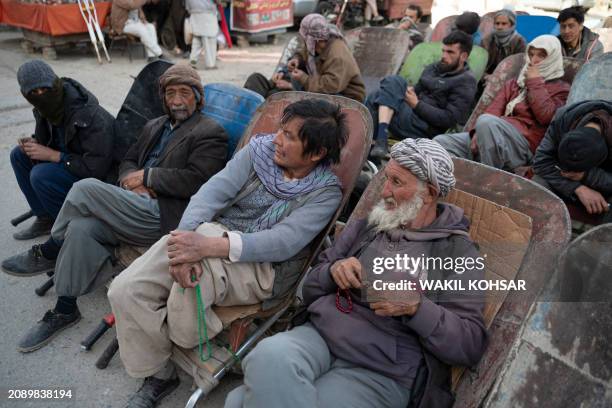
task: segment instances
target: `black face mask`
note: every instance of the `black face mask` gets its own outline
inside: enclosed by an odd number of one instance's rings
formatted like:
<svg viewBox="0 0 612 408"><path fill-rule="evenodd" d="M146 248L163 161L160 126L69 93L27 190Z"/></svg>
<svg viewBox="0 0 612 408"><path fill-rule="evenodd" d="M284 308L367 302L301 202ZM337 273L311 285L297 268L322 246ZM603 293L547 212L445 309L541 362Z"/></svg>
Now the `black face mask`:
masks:
<svg viewBox="0 0 612 408"><path fill-rule="evenodd" d="M53 87L47 90L44 94L38 95L31 93L25 95L25 98L38 110L42 117L48 120L55 126L59 126L62 122L64 114L64 96L63 81L58 77L54 82Z"/></svg>

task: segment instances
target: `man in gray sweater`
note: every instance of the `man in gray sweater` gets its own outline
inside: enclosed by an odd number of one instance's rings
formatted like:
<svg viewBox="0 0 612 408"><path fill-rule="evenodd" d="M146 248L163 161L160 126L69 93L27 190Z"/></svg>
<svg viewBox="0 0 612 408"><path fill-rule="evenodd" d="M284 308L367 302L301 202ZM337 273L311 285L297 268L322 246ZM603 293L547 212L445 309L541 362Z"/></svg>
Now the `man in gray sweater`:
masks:
<svg viewBox="0 0 612 408"><path fill-rule="evenodd" d="M392 147L390 162L384 170L386 177L381 200L367 219L350 222L332 247L323 253L319 263L308 275L303 290L304 299L310 313L310 321L294 329L263 340L243 361L244 385L231 392L227 397L225 407L309 408L318 406L349 407L407 407L416 386L415 380L425 365L429 373L421 406L446 407L452 404L450 393L450 365L472 366L478 362L484 351L487 337L482 317L484 294L458 290L447 291L394 290L384 284L400 284L408 280L418 287L418 282L458 280L467 289L467 280L482 279L485 267L463 268L459 262L469 258L478 259L479 253L468 235L468 222L459 207L438 202L438 198L446 195L455 183L452 159L437 142L424 139L406 139ZM413 260L443 258L445 265L401 265L394 262L399 255L407 255ZM445 264L450 257L455 266Z"/></svg>
<svg viewBox="0 0 612 408"><path fill-rule="evenodd" d="M339 162L341 150L347 139L346 119L338 106L315 98L294 103L285 108L278 133L257 135L229 161L226 167L202 186L191 199L177 229L161 239L113 281L108 295L114 314L123 364L130 375L145 379L144 384L128 403L129 407L151 407L178 386L179 381L170 358L173 343L185 348L192 348L201 343L198 327L205 321L208 339L222 331L222 322L212 309L212 305L224 306L245 305L263 302L265 309L273 299L283 295L296 283L301 267L307 256L307 246L328 223L340 204L342 196L341 185L329 166Z"/></svg>

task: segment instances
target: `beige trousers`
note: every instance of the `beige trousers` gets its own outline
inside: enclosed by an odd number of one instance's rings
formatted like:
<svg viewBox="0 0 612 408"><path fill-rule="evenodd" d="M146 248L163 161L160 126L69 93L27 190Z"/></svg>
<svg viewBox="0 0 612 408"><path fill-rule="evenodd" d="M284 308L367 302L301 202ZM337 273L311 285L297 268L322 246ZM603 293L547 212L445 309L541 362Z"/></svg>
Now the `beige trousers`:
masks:
<svg viewBox="0 0 612 408"><path fill-rule="evenodd" d="M112 282L108 295L116 321L116 328L121 359L129 375L142 378L153 375L163 368L171 357L172 342L184 348L197 347L199 340L198 331L196 289L182 289L169 275L169 261L167 255L167 242L168 236L164 236L145 253L137 259ZM257 304L271 296L274 279L274 271L270 263L232 262L226 259L206 258L202 260L203 274L199 281L204 305L208 337L212 338L222 330L222 322L211 309L211 305L227 306ZM196 231L204 236L219 237L227 230L222 225L214 223L201 224Z"/></svg>

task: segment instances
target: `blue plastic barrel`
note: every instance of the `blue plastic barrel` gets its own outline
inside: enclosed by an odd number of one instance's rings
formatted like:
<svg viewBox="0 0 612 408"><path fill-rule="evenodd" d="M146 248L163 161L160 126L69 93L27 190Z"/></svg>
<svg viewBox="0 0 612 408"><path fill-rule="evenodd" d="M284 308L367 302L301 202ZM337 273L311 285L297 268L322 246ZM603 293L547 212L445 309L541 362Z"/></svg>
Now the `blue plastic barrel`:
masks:
<svg viewBox="0 0 612 408"><path fill-rule="evenodd" d="M229 84L223 83L212 83L204 86L205 101L202 112L206 115L217 121L225 130L228 134L229 138L228 149L228 160L232 157L237 144L242 136L250 121L255 111L264 100L262 96L252 91Z"/></svg>
<svg viewBox="0 0 612 408"><path fill-rule="evenodd" d="M549 16L531 15L517 15L516 31L522 35L528 43L538 36L548 34L556 36L560 34L559 25L555 18Z"/></svg>

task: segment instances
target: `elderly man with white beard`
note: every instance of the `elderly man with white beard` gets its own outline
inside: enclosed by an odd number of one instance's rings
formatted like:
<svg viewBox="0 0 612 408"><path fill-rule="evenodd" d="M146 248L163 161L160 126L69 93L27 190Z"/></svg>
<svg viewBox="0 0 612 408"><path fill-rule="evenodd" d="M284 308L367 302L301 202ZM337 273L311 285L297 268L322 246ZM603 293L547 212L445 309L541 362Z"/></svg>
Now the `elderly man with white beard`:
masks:
<svg viewBox="0 0 612 408"><path fill-rule="evenodd" d="M374 278L386 281L399 281L407 278L477 280L483 278L484 270L475 268L460 272L452 270L420 270L412 275L403 270L385 270L382 274L372 275L373 259L381 257L395 258L397 254L421 257L477 258L480 254L468 235L468 222L461 208L438 201L454 187L453 163L447 152L436 142L426 139L405 139L392 147L390 161L384 170L386 178L381 199L368 218L350 222L332 247L321 254L319 262L308 275L303 288L304 301L308 305L309 319L305 324L263 340L243 361L244 385L229 393L225 407L309 407L322 406L345 407L406 407L410 401L422 407L446 407L452 405L453 399L450 389L450 367L454 365L473 366L479 361L486 347L487 335L483 321L484 293L442 291L421 293L414 291L376 293L369 284Z"/></svg>

